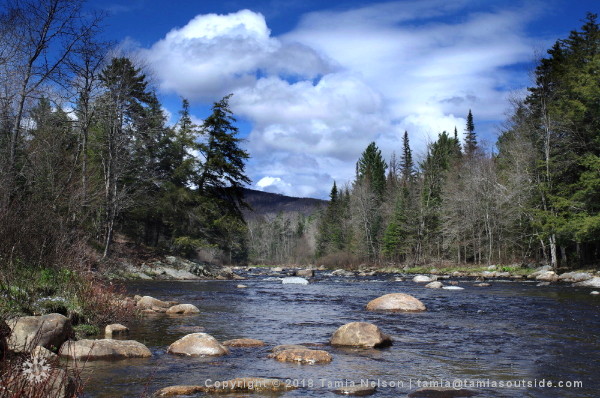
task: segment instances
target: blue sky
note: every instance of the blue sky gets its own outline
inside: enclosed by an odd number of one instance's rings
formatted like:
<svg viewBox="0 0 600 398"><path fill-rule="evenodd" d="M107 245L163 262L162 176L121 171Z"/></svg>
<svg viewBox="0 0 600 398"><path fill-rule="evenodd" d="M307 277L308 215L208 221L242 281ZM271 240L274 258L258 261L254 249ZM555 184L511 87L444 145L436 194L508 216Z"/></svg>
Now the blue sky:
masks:
<svg viewBox="0 0 600 398"><path fill-rule="evenodd" d="M134 0L127 1L91 0L90 7L108 11L106 37L115 41L121 50L145 63L168 114L175 122L182 97L189 98L197 122L208 115L210 103L234 92L231 103L251 158L247 169L253 188L296 196L326 197L334 180L340 185L353 180L355 160L371 141L375 141L388 159L393 151L400 152L401 136L407 129L416 157L422 156L428 144L443 130L452 131L456 125L462 136L467 110L472 109L479 138L491 147L509 107L509 99L523 95L530 81L536 58L556 40L567 36L570 30L579 28L587 11L599 12L598 0L496 1L492 0L328 1L258 0L254 1Z"/></svg>

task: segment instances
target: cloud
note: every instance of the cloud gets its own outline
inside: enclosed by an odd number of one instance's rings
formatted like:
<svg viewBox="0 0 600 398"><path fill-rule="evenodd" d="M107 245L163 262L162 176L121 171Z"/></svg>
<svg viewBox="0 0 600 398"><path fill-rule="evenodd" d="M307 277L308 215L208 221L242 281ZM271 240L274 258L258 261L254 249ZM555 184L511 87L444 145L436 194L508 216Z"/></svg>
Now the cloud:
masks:
<svg viewBox="0 0 600 398"><path fill-rule="evenodd" d="M353 9L315 12L304 15L295 29L281 37L273 37L262 14L247 10L225 15L199 15L183 27L173 29L161 40L140 52L154 69L162 90L176 93L195 101L209 102L233 92L231 103L234 113L249 121L253 127L245 144L252 157L247 169L257 188L293 195L326 197L334 178L340 185L352 179L356 160L371 141L376 141L386 156L400 150L402 133L407 130L415 152L424 152L427 143L443 130L453 131L455 125L462 136L467 111L472 108L476 123L502 120L509 93L526 85L525 76L514 67L530 61L533 47L524 30L536 13L530 8L481 9L481 3L471 0L450 2L439 0L381 2ZM478 131L483 135L492 135L487 131Z"/></svg>

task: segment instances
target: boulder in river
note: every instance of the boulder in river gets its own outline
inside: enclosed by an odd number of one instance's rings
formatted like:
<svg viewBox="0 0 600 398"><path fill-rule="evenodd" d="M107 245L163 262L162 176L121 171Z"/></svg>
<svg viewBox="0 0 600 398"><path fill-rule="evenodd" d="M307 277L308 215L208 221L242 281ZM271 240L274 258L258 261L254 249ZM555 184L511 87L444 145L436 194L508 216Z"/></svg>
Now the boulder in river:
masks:
<svg viewBox="0 0 600 398"><path fill-rule="evenodd" d="M306 285L310 282L304 278L298 277L286 277L282 279L282 284L295 284Z"/></svg>
<svg viewBox="0 0 600 398"><path fill-rule="evenodd" d="M105 327L105 338L109 339L117 337L121 337L126 336L129 334L129 330L126 326L119 324L110 324Z"/></svg>
<svg viewBox="0 0 600 398"><path fill-rule="evenodd" d="M432 277L434 278L424 275L416 275L412 280L417 283L428 283L433 281L437 279L436 277Z"/></svg>
<svg viewBox="0 0 600 398"><path fill-rule="evenodd" d="M306 348L298 349L286 349L269 355L269 357L281 362L291 362L305 364L313 364L328 363L332 361L332 356L327 352L323 350L317 350Z"/></svg>
<svg viewBox="0 0 600 398"><path fill-rule="evenodd" d="M470 390L466 389L442 388L438 387L424 387L419 389L408 394L408 398L447 398L470 397L478 395L475 391Z"/></svg>
<svg viewBox="0 0 600 398"><path fill-rule="evenodd" d="M558 280L560 281L574 283L583 282L591 279L594 277L590 274L585 272L567 272L569 273L564 273L560 275L559 274Z"/></svg>
<svg viewBox="0 0 600 398"><path fill-rule="evenodd" d="M200 313L200 310L195 306L191 304L179 304L166 309L166 313L171 315L176 314L184 314L182 315L196 314Z"/></svg>
<svg viewBox="0 0 600 398"><path fill-rule="evenodd" d="M54 313L41 316L27 316L8 320L6 323L12 332L7 340L8 348L15 352L29 352L38 345L50 349L53 347L58 348L67 340L72 337L73 333L70 320L61 314Z"/></svg>
<svg viewBox="0 0 600 398"><path fill-rule="evenodd" d="M539 281L548 282L554 282L558 280L558 275L553 271L544 271L536 276L535 279Z"/></svg>
<svg viewBox="0 0 600 398"><path fill-rule="evenodd" d="M312 277L314 277L315 273L316 272L312 269L301 269L295 271L295 276L307 278Z"/></svg>
<svg viewBox="0 0 600 398"><path fill-rule="evenodd" d="M167 309L172 306L178 304L175 302L168 302L160 300L150 296L144 296L137 301L137 306L143 309L151 309L154 307L163 308Z"/></svg>
<svg viewBox="0 0 600 398"><path fill-rule="evenodd" d="M600 295L600 292L596 291L593 291L589 294L594 295Z"/></svg>
<svg viewBox="0 0 600 398"><path fill-rule="evenodd" d="M370 311L388 311L411 312L416 312L425 311L426 307L421 301L410 295L401 293L394 293L390 294L387 294L371 301L367 304L366 309Z"/></svg>
<svg viewBox="0 0 600 398"><path fill-rule="evenodd" d="M335 346L346 346L370 348L376 348L388 346L392 344L392 341L390 337L382 332L376 325L364 322L352 322L342 326L335 331L331 339L330 343Z"/></svg>
<svg viewBox="0 0 600 398"><path fill-rule="evenodd" d="M589 287L600 288L600 277L593 277L593 278L582 282L576 283L575 282L574 286L583 287Z"/></svg>
<svg viewBox="0 0 600 398"><path fill-rule="evenodd" d="M230 347L259 347L267 345L263 342L263 341L255 339L246 338L243 338L239 339L234 339L221 342L223 346Z"/></svg>
<svg viewBox="0 0 600 398"><path fill-rule="evenodd" d="M222 345L212 336L206 333L193 333L187 335L171 344L168 348L167 352L171 354L189 356L220 356L229 354L228 349Z"/></svg>
<svg viewBox="0 0 600 398"><path fill-rule="evenodd" d="M132 340L123 340L101 339L98 340L84 339L82 340L65 342L60 348L59 355L63 357L68 357L73 359L96 360L111 360L133 358L145 358L153 356L150 351L143 343Z"/></svg>
<svg viewBox="0 0 600 398"><path fill-rule="evenodd" d="M443 285L441 282L437 281L433 281L424 286L427 288L438 289L443 287Z"/></svg>
<svg viewBox="0 0 600 398"><path fill-rule="evenodd" d="M445 286L441 289L448 290L464 290L464 288L459 286Z"/></svg>
<svg viewBox="0 0 600 398"><path fill-rule="evenodd" d="M489 287L492 285L489 283L484 282L482 283L477 283L472 286L479 287Z"/></svg>

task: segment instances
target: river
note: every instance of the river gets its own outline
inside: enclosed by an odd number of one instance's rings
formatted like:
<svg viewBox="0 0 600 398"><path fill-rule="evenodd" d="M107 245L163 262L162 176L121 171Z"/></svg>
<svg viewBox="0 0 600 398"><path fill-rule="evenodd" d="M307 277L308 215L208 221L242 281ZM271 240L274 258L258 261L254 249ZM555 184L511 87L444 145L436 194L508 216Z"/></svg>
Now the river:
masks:
<svg viewBox="0 0 600 398"><path fill-rule="evenodd" d="M153 316L129 322L130 338L146 344L153 353L153 358L108 362L90 362L85 366L86 397L140 397L144 391L151 393L163 387L181 384L198 384L247 376L280 378L299 385L299 389L285 393L285 397L312 397L331 396L335 385L351 383L377 383L379 387L374 397L402 397L425 383L451 383L458 379L481 384L474 388L483 397L600 397L600 297L590 295L591 289L557 285L539 287L530 282L493 281L491 287L474 287L474 281L460 280L461 291L428 289L411 281L396 282L393 275L379 275L371 277L335 277L320 271L309 285L282 284L280 279L257 269L242 274L247 281L144 281L128 283L129 293L194 304L203 312L199 316ZM215 358L190 358L165 354L169 344L189 333L199 331L209 333L220 341L237 338L255 338L265 341L269 346L257 348L231 348L231 355ZM338 327L352 321L373 322L394 339L394 345L384 349L340 349L327 346L329 338ZM266 357L273 345L315 343L333 355L333 363L322 365L300 365L277 362ZM363 308L371 300L386 293L407 293L419 298L428 308L421 313L390 313L368 312ZM547 387L548 382L572 383L572 387ZM241 283L247 285L245 289L235 287Z"/></svg>

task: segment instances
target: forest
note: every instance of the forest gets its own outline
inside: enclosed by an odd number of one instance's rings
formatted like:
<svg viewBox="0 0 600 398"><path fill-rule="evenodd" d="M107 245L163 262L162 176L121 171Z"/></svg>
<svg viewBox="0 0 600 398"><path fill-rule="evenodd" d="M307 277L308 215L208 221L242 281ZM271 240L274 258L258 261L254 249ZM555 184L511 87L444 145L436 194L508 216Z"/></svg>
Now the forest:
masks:
<svg viewBox="0 0 600 398"><path fill-rule="evenodd" d="M60 0L28 1L9 3L0 18L0 266L6 276L19 267L92 269L113 259L116 239L192 258L204 250L212 251L220 263L320 263L346 266L358 263L420 265L444 262L481 264L543 262L555 266L594 266L599 255L600 137L600 35L596 14L588 14L582 27L556 43L538 63L534 81L525 98L516 100L493 149L482 147L477 132L476 113L468 109L466 125L441 134L429 144L424 159L414 159L407 131L398 142L398 152L386 161L373 141L357 160L355 180L341 187L334 183L328 205L313 215L287 213L246 220L243 187L251 184L244 167L250 156L242 147L228 97L215 100L211 113L197 126L192 121L189 102L183 98L177 123L170 126L148 72L140 61L114 50L114 44L100 40L104 16L83 12L83 1Z"/></svg>
<svg viewBox="0 0 600 398"><path fill-rule="evenodd" d="M544 263L556 268L597 266L600 246L600 34L596 15L589 12L580 30L572 31L567 38L558 40L539 62L535 70L535 80L524 98L513 101L510 115L502 127L494 149L485 149L479 142L474 114L469 109L463 131L441 132L435 141L428 144L426 156L419 163L413 159L408 132L404 133L399 153L386 162L376 144L372 143L364 150L356 165L356 177L352 183L341 188L334 184L331 190L329 207L322 214L319 224L316 250L320 262L340 265L361 263L419 265L449 262L457 264Z"/></svg>

